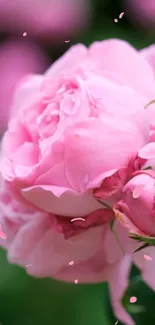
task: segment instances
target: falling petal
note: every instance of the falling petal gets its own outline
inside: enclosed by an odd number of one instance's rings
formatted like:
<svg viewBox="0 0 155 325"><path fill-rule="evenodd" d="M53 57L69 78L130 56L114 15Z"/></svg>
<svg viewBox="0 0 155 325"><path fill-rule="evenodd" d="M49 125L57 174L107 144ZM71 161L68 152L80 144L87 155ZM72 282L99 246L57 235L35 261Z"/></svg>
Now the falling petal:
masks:
<svg viewBox="0 0 155 325"><path fill-rule="evenodd" d="M72 265L70 266L74 265L74 261L70 261L69 264L70 265Z"/></svg>
<svg viewBox="0 0 155 325"><path fill-rule="evenodd" d="M118 21L118 19L114 19L114 22L117 23Z"/></svg>
<svg viewBox="0 0 155 325"><path fill-rule="evenodd" d="M120 12L119 18L121 19L123 17L124 13L123 11L121 14Z"/></svg>
<svg viewBox="0 0 155 325"><path fill-rule="evenodd" d="M76 218L74 218L70 221L72 222L77 221L85 221L85 219L80 217Z"/></svg>
<svg viewBox="0 0 155 325"><path fill-rule="evenodd" d="M133 296L130 298L130 303L135 303L137 301L137 297Z"/></svg>
<svg viewBox="0 0 155 325"><path fill-rule="evenodd" d="M79 280L78 282L78 279L75 279L74 282L76 284L78 284Z"/></svg>
<svg viewBox="0 0 155 325"><path fill-rule="evenodd" d="M148 255L144 255L144 258L148 261L152 261L152 258Z"/></svg>

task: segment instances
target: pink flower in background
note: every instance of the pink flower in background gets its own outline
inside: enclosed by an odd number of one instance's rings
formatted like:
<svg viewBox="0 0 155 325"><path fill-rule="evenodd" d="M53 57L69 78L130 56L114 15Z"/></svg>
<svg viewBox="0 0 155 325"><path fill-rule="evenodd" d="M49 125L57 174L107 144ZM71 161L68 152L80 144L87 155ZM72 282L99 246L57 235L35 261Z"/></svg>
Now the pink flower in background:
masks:
<svg viewBox="0 0 155 325"><path fill-rule="evenodd" d="M37 46L26 41L17 41L12 40L1 44L0 49L0 129L1 135L6 127L8 119L10 116L10 110L14 91L21 78L30 73L43 73L47 65L47 60L43 53Z"/></svg>
<svg viewBox="0 0 155 325"><path fill-rule="evenodd" d="M103 66L106 60L106 53L109 53L108 58L113 61L111 54L115 52L112 47L122 48L125 53L137 60L136 53L125 43L113 40L94 44L87 50L84 46L80 45L73 47L49 69L45 75L35 76L29 79L19 87L15 95L13 107L17 113L14 119L10 121L9 127L3 139L1 170L3 176L13 187L20 199L24 199L33 206L44 211L72 217L84 216L103 207L93 196L92 189L100 186L105 178L110 177L122 168L127 168L130 162L134 160L140 148L148 142L149 129L145 110L143 105L144 100L139 93L144 81L136 80L134 90L130 86L130 81L127 70L125 83L129 86L124 85L120 80L122 76L120 71L118 76L114 68L111 74L109 61L107 64L107 70L99 69L102 62L98 57L99 52L104 61ZM142 63L138 60L140 66L133 66L134 71L140 69ZM142 60L143 66L150 72L146 62Z"/></svg>
<svg viewBox="0 0 155 325"><path fill-rule="evenodd" d="M134 21L140 25L145 27L146 28L150 28L155 27L155 1L153 0L124 0L124 5L126 13L130 18L130 19Z"/></svg>
<svg viewBox="0 0 155 325"><path fill-rule="evenodd" d="M63 37L68 39L68 37L72 36L87 25L90 17L90 9L89 5L88 0L22 0L11 1L9 0L0 0L0 29L6 31L12 32L12 31L22 35L24 31L27 32L27 37L32 37L33 36L41 38L45 40L53 39L56 41Z"/></svg>
<svg viewBox="0 0 155 325"><path fill-rule="evenodd" d="M150 237L155 237L155 171L139 171L125 186L123 190L122 200L117 203L115 207L116 214L124 226L128 228L129 232L140 235Z"/></svg>

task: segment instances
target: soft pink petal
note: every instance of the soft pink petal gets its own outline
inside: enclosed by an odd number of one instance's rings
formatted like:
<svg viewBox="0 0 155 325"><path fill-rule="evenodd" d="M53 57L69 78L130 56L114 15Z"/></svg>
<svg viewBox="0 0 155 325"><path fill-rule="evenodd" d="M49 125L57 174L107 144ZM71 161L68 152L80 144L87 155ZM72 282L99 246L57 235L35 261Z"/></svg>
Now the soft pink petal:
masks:
<svg viewBox="0 0 155 325"><path fill-rule="evenodd" d="M147 159L151 159L155 158L155 143L153 142L146 144L145 146L140 149L138 155L140 158Z"/></svg>
<svg viewBox="0 0 155 325"><path fill-rule="evenodd" d="M21 107L24 108L32 106L35 102L37 99L38 101L39 92L41 88L43 77L42 75L30 75L28 76L22 80L17 88L15 93L13 102L12 106L12 110L11 112L13 117L15 115L20 111Z"/></svg>
<svg viewBox="0 0 155 325"><path fill-rule="evenodd" d="M154 247L150 247L150 248L143 249L143 250L134 254L134 261L137 266L140 270L142 274L142 276L145 282L155 291L155 249ZM143 255L147 255L151 257L153 259L150 261L146 260Z"/></svg>
<svg viewBox="0 0 155 325"><path fill-rule="evenodd" d="M86 215L98 209L102 208L102 205L96 200L92 196L91 192L84 192L83 194L79 194L74 191L70 189L56 186L49 186L39 185L23 189L21 192L24 198L30 203L42 210L60 215L66 215L72 217L77 217L81 216Z"/></svg>
<svg viewBox="0 0 155 325"><path fill-rule="evenodd" d="M52 218L45 217L39 217L33 221L33 220L23 226L17 234L9 250L9 261L24 265L31 263L32 267L26 270L32 275L44 277L45 276L55 277L57 273L64 267L69 265L69 261L74 260L77 264L90 258L96 253L99 247L101 240L103 231L103 227L99 227L94 229L91 229L86 232L68 240L65 240L63 236L52 229Z"/></svg>
<svg viewBox="0 0 155 325"><path fill-rule="evenodd" d="M67 72L67 70L70 70L77 67L86 57L87 53L87 49L84 45L80 44L75 44L77 45L72 46L65 54L54 63L52 65L47 71L46 74L46 76L51 77L56 76L59 74L63 74Z"/></svg>
<svg viewBox="0 0 155 325"><path fill-rule="evenodd" d="M127 325L133 325L135 324L131 317L129 315L125 310L122 305L121 300L122 299L124 294L127 289L129 282L129 274L132 263L131 258L130 256L124 256L124 258L122 258L121 262L116 265L115 266L109 275L109 286L111 298L115 314L117 318Z"/></svg>
<svg viewBox="0 0 155 325"><path fill-rule="evenodd" d="M2 141L2 146L3 154L5 155L9 155L15 152L24 142L28 142L31 141L31 138L28 132L24 126L16 119L12 119L9 124L9 128L7 132L5 133L3 138Z"/></svg>
<svg viewBox="0 0 155 325"><path fill-rule="evenodd" d="M115 73L122 76L125 80L126 84L140 92L144 97L144 95L149 98L152 99L154 95L154 77L153 72L150 66L143 57L139 55L138 51L135 50L131 45L126 42L122 40L116 39L108 39L110 40L105 40L101 42L96 42L91 45L89 49L89 56L94 59L98 61L98 64L101 69L105 69ZM130 62L130 64L127 63Z"/></svg>
<svg viewBox="0 0 155 325"><path fill-rule="evenodd" d="M126 165L130 159L134 157L139 148L145 143L144 134L141 134L139 138L136 138L136 143L134 140L137 133L137 127L134 127L134 123L129 125L127 120L122 122L116 117L111 118L111 116L105 117L98 120L92 118L83 122L79 122L68 129L65 134L66 170L66 174L72 187L78 191L85 189L85 175L90 181L98 177L99 175L112 169L117 169ZM75 174L75 170L79 171Z"/></svg>
<svg viewBox="0 0 155 325"><path fill-rule="evenodd" d="M155 44L154 44L150 46L141 50L140 53L144 58L151 66L154 72L155 75Z"/></svg>

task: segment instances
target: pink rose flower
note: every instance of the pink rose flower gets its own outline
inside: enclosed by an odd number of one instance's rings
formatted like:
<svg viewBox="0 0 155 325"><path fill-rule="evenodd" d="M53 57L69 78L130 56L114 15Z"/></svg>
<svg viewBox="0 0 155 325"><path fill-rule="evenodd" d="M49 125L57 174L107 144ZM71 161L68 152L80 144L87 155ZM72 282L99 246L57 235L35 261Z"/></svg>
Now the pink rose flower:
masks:
<svg viewBox="0 0 155 325"><path fill-rule="evenodd" d="M39 48L30 42L24 41L11 40L4 43L0 46L0 72L1 70L0 77L0 129L1 135L6 128L8 120L10 117L11 112L10 111L12 100L15 89L21 78L23 78L29 73L43 73L48 65L47 59Z"/></svg>
<svg viewBox="0 0 155 325"><path fill-rule="evenodd" d="M117 203L114 209L116 211L116 215L123 224L128 228L130 233L132 233L143 236L151 237L155 237L155 172L147 170L148 171L142 171L136 172L134 177L124 186L122 200Z"/></svg>
<svg viewBox="0 0 155 325"><path fill-rule="evenodd" d="M111 40L93 44L88 50L82 45L74 46L61 58L42 76L35 76L26 80L16 92L13 107L17 113L15 117L10 123L2 144L2 151L1 172L5 180L9 182L19 198L28 202L34 207L43 211L71 217L81 217L103 207L93 196L93 188L99 188L105 178L115 175L117 171L128 166L135 159L140 148L148 142L149 131L147 117L144 108L144 98L141 93L146 83L146 101L150 94L153 81L152 71L149 65L126 43L118 40ZM133 64L129 69L118 69L118 64L113 65L113 61L122 61L121 55L127 55ZM139 79L139 72L146 70L146 78ZM131 80L131 73L132 67L137 77Z"/></svg>

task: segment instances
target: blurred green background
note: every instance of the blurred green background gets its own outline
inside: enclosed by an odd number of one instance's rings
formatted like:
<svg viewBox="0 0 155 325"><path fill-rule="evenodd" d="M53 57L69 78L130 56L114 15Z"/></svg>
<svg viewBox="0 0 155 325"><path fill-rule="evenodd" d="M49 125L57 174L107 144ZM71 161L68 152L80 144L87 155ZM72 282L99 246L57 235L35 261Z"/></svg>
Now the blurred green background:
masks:
<svg viewBox="0 0 155 325"><path fill-rule="evenodd" d="M52 279L42 279L40 280L27 276L24 270L16 266L7 264L6 254L2 249L0 252L0 324L3 325L114 325L117 320L113 314L108 293L108 289L107 284L89 285L83 285L67 284L56 281ZM39 40L36 42L40 47L52 61L56 59L72 45L77 42L81 42L88 45L95 40L100 40L117 37L129 41L137 48L141 48L155 42L155 29L148 29L135 24L131 16L126 13L123 5L123 1L111 0L92 0L90 6L91 6L92 18L87 27L82 29L76 33L69 43L65 43L65 40L61 41L56 44L50 41L45 43ZM135 320L137 325L155 324L155 295L152 290L145 285L142 280L137 269L134 266L131 273L130 285L123 299L123 303L125 307ZM8 32L3 31L0 35L0 42L7 40L10 36ZM138 301L134 304L130 304L129 300L131 296L136 296ZM114 19L118 17L121 12L125 12L124 16L115 24ZM121 325L120 321L117 325ZM32 41L37 41L32 38Z"/></svg>

